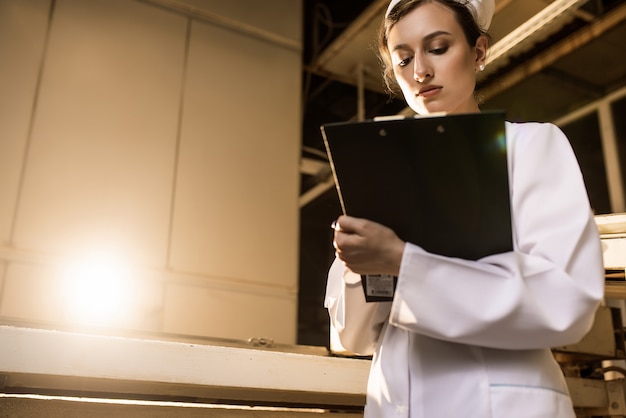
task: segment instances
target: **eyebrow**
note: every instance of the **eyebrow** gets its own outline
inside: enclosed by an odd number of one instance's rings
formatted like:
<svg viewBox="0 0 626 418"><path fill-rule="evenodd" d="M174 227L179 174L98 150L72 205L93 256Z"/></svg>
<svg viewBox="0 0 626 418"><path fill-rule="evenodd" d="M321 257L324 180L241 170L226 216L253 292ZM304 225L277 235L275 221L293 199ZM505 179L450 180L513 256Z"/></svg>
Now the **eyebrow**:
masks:
<svg viewBox="0 0 626 418"><path fill-rule="evenodd" d="M424 36L423 41L427 42L437 37L445 35L452 35L448 32L444 31L436 31ZM394 46L392 50L393 51L394 51L402 49L407 49L409 45L402 43L404 44L399 44Z"/></svg>

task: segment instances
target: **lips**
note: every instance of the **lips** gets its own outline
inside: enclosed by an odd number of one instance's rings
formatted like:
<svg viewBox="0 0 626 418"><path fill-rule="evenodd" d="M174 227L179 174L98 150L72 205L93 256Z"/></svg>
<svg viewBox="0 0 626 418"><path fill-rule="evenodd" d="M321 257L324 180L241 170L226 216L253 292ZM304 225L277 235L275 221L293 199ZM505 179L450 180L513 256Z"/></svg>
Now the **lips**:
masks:
<svg viewBox="0 0 626 418"><path fill-rule="evenodd" d="M418 96L424 97L425 98L430 97L438 93L442 88L442 86L432 85L430 86L425 86L421 88L418 92Z"/></svg>

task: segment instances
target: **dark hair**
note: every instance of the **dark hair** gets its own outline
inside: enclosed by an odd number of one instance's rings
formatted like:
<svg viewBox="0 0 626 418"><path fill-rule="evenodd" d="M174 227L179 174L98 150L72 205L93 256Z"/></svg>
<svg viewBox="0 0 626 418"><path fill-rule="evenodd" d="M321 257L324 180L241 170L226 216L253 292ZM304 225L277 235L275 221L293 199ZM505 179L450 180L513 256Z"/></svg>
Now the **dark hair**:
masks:
<svg viewBox="0 0 626 418"><path fill-rule="evenodd" d="M399 92L399 87L394 76L390 53L388 49L388 34L392 27L403 17L416 8L424 4L431 3L439 3L447 7L453 11L456 19L463 31L467 42L470 47L474 47L478 38L482 35L486 35L485 31L481 30L474 18L470 9L471 5L465 0L401 0L393 8L390 12L383 20L379 29L378 38L378 54L381 62L384 82L387 89L390 93L395 94Z"/></svg>

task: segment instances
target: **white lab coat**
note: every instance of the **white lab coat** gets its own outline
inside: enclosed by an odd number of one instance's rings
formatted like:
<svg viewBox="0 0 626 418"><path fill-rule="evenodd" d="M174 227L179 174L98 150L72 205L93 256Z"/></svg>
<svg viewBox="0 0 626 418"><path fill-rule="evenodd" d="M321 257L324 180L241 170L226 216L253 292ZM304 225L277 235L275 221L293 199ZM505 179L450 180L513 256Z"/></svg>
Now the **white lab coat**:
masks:
<svg viewBox="0 0 626 418"><path fill-rule="evenodd" d="M592 324L595 312L603 297L604 285L601 245L578 164L566 137L555 125L534 123L518 124L506 123L514 251L471 261L433 255L410 243L405 246L394 302L365 303L359 276L347 270L341 261L335 260L329 272L325 303L342 344L347 350L361 354L374 354L369 378L365 414L367 418L409 417L414 418L573 418L575 413L560 369L549 348L574 343L584 336Z"/></svg>

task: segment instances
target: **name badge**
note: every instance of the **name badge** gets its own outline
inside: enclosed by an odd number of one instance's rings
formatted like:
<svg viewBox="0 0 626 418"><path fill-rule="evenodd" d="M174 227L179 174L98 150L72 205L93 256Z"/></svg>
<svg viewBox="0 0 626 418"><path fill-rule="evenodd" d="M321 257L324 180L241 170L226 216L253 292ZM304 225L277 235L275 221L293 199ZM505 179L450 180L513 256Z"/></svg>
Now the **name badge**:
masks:
<svg viewBox="0 0 626 418"><path fill-rule="evenodd" d="M361 280L365 296L366 302L381 302L392 301L393 299L397 282L397 276L385 274L379 274L377 275L362 275Z"/></svg>

